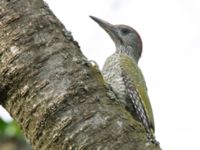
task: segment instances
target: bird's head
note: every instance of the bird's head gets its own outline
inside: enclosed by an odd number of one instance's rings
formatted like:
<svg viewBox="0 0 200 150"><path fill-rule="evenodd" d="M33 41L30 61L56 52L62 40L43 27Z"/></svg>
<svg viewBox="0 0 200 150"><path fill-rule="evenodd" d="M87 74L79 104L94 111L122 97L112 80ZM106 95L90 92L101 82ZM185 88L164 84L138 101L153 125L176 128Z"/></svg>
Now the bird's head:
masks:
<svg viewBox="0 0 200 150"><path fill-rule="evenodd" d="M116 47L116 52L119 53L125 53L131 57L133 57L134 58L137 63L140 57L141 57L142 49L142 41L138 33L132 28L126 25L113 25L103 20L93 16L90 16L93 20L99 24L110 36L114 42Z"/></svg>

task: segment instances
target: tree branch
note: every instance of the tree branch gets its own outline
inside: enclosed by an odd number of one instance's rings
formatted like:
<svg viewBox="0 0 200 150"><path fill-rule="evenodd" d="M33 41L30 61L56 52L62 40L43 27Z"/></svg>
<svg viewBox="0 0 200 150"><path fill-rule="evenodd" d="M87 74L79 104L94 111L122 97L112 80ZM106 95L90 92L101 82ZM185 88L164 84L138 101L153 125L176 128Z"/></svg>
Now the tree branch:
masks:
<svg viewBox="0 0 200 150"><path fill-rule="evenodd" d="M134 120L121 104L117 103L113 94L104 83L102 76L96 67L91 65L81 52L77 43L70 34L52 13L42 0L1 0L0 3L0 103L20 125L25 135L32 145L33 149L64 149L113 149L156 150L161 148L152 144L146 144L146 136L145 131L141 124Z"/></svg>

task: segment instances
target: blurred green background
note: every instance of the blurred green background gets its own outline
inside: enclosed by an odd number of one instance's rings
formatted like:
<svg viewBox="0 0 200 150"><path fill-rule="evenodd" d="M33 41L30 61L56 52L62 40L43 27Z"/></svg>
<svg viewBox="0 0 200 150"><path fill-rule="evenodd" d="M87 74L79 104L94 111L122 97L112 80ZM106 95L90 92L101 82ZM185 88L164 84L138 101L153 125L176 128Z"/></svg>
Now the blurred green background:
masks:
<svg viewBox="0 0 200 150"><path fill-rule="evenodd" d="M3 120L4 119L0 118L0 150L31 150L31 147L25 139L20 129L20 128L14 120L8 122Z"/></svg>

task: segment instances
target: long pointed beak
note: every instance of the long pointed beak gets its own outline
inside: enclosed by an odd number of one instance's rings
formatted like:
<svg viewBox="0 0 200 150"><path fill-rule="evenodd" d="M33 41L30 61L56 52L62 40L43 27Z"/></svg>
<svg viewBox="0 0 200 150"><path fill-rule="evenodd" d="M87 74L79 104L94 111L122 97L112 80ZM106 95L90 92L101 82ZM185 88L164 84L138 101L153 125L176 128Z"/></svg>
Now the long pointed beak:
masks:
<svg viewBox="0 0 200 150"><path fill-rule="evenodd" d="M99 18L92 16L89 17L92 19L102 27L111 37L114 41L115 41L117 37L117 33L116 33L114 25L111 24Z"/></svg>

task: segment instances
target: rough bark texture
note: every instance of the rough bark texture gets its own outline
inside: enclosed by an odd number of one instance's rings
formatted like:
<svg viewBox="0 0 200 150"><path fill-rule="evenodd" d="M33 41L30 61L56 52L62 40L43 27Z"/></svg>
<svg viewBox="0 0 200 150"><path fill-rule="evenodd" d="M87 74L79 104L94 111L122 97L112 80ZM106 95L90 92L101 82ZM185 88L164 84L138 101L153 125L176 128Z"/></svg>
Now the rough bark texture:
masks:
<svg viewBox="0 0 200 150"><path fill-rule="evenodd" d="M122 105L117 103L113 94L105 85L101 75L97 68L91 65L81 52L77 42L74 41L71 35L57 19L43 2L42 0L1 0L0 3L0 103L20 125L26 137L30 142L33 148L37 150L51 150L82 149L102 149L106 150L110 149L133 150L156 150L161 148L152 144L146 144L146 137L144 128L132 118L130 114L124 109Z"/></svg>

